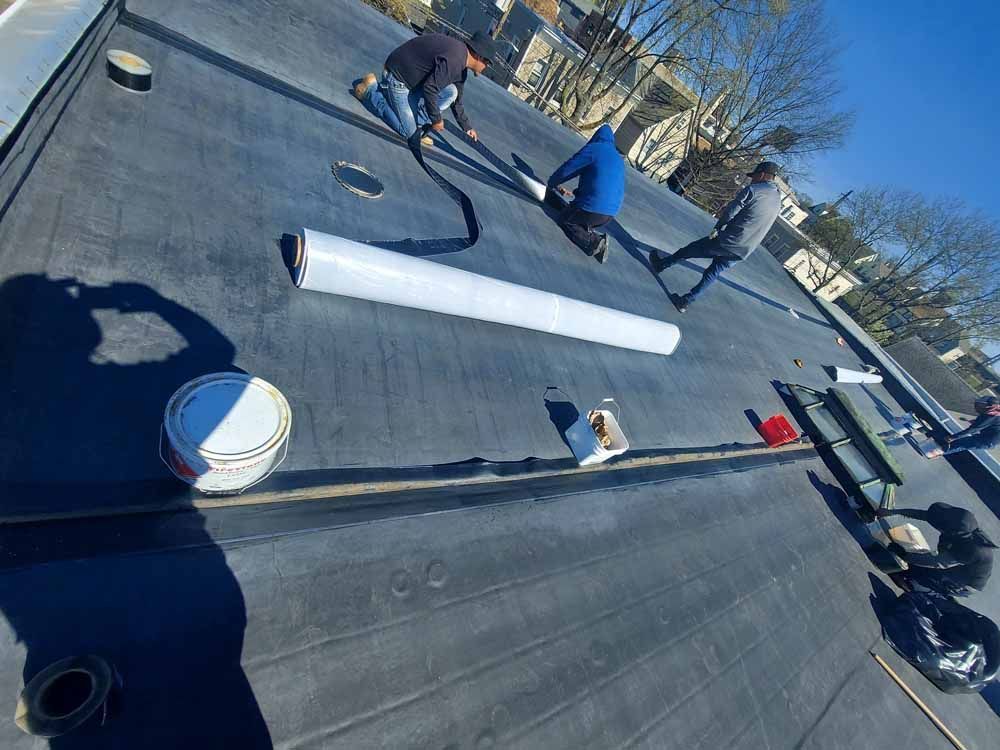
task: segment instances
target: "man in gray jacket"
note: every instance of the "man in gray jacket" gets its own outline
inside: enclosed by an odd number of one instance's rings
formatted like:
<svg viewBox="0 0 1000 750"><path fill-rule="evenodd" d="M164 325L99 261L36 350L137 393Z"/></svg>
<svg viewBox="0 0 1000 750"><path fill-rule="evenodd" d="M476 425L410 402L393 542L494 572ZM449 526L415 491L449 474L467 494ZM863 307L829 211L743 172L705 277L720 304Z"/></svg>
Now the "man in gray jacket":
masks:
<svg viewBox="0 0 1000 750"><path fill-rule="evenodd" d="M657 275L681 259L708 258L712 261L696 286L684 295L669 295L677 308L682 314L692 302L726 270L736 262L747 258L756 248L772 226L780 210L781 194L773 180L780 170L774 162L765 161L759 164L752 173L747 173L752 182L745 188L723 209L711 234L693 242L669 256L656 249L650 254L650 262Z"/></svg>

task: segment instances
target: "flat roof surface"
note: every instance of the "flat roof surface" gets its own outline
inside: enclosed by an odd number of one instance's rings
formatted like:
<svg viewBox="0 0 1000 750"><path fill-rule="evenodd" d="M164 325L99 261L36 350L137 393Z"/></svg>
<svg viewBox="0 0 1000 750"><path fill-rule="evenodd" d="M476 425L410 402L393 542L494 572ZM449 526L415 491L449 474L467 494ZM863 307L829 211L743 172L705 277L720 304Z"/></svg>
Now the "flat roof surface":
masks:
<svg viewBox="0 0 1000 750"><path fill-rule="evenodd" d="M290 401L295 421L283 478L331 470L570 457L543 399L550 385L581 410L614 396L633 449L685 448L760 441L746 412L765 417L785 410L772 380L828 388L827 365L861 369L861 355L836 343L838 331L765 250L736 266L683 317L644 260L652 247L674 250L708 231L711 217L632 171L606 265L599 265L568 242L545 209L522 194L480 153L450 134L432 150L431 164L472 198L483 232L476 246L433 261L678 324L684 338L667 358L500 326L295 289L282 262L277 239L304 227L363 241L448 238L464 233L462 215L419 168L406 148L350 96L350 85L411 33L357 2L185 0L168 5L132 0L136 21L100 24L64 72L0 173L0 390L7 399L0 434L3 515L118 509L184 493L156 456L162 409L173 390L197 374L239 367L278 386ZM170 517L136 528L127 555L91 542L126 535L115 520L63 526L24 558L4 561L0 663L11 707L22 680L57 657L87 651L107 654L127 677L128 710L101 734L65 747L170 747L242 740L245 747L671 747L854 747L905 740L912 747L944 748L943 739L867 656L873 643L886 655L869 599L871 567L838 516L833 479L818 458L686 476L622 479L622 487L581 486L553 495L527 484L515 501L464 507L449 513L406 511L408 496L399 498L400 516L340 525L291 507L226 511L178 514L195 529L180 544ZM521 162L543 180L583 141L483 77L468 84L465 107L485 146L507 163ZM1000 523L949 463L927 461L903 443L891 449L908 474L899 504L945 500L971 508L996 539ZM971 748L988 748L1000 722L979 696L944 697L892 654L892 663ZM143 96L123 92L106 79L102 52L126 48L153 64L153 91ZM383 180L386 196L371 202L340 188L329 169L338 160L360 163ZM900 407L882 386L849 388L855 403L879 431ZM669 289L683 292L699 278L697 266L685 264L662 275ZM9 715L0 717L4 747L44 747L16 730ZM1000 599L988 591L969 605L998 620Z"/></svg>
<svg viewBox="0 0 1000 750"><path fill-rule="evenodd" d="M434 150L434 166L472 198L483 228L481 240L466 252L435 256L434 261L678 324L684 337L674 357L656 356L485 323L298 290L291 284L276 243L283 233L309 228L357 240L428 239L464 235L462 215L417 166L406 147L362 109L348 92L353 78L380 67L382 56L410 32L359 7L323 12L304 2L280 12L268 3L130 3L128 7L223 54L304 89L330 104L322 112L120 24L100 46L132 49L154 66L154 91L144 97L124 92L107 79L101 61L90 67L0 223L4 305L13 364L0 375L0 385L18 395L1 430L0 478L32 489L10 493L6 509L73 506L75 492L36 492L38 484L125 481L165 476L154 447L164 406L172 391L195 375L236 366L273 383L287 395L295 415L286 470L439 464L479 457L492 461L569 456L541 398L547 386L558 386L583 410L610 396L618 399L631 444L648 448L698 446L759 440L743 410L772 414L782 405L769 381L794 379L813 386L830 383L821 365L860 366L859 356L835 343L837 332L769 255L761 251L731 271L690 315L678 315L645 261L651 247L673 250L708 231L711 219L664 188L632 172L606 266L598 264L571 245L544 209L513 187L480 155L452 135ZM486 146L509 163L515 154L543 179L583 141L482 77L468 84L467 109ZM330 171L335 160L360 163L383 180L386 196L371 202L341 188ZM665 272L662 282L682 292L699 278L696 265Z"/></svg>

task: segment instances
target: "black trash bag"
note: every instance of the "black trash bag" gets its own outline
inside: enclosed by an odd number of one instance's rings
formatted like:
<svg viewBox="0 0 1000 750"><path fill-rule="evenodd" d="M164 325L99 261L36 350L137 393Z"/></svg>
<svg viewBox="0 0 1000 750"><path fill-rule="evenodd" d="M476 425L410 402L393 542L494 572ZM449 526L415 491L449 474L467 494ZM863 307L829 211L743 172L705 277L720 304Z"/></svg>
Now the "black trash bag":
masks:
<svg viewBox="0 0 1000 750"><path fill-rule="evenodd" d="M899 597L892 608L881 617L885 638L895 650L945 693L977 693L996 679L1000 661L1000 629L989 619L947 597L934 593L907 592Z"/></svg>

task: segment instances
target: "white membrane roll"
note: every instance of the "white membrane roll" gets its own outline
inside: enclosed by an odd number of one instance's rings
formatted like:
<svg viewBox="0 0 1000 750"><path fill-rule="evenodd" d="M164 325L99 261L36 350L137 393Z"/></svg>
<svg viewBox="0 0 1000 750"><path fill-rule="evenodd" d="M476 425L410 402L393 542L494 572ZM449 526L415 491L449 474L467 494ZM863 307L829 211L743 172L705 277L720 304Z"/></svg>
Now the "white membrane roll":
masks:
<svg viewBox="0 0 1000 750"><path fill-rule="evenodd" d="M881 383L883 379L881 375L835 367L836 382L851 383L869 383L874 384Z"/></svg>
<svg viewBox="0 0 1000 750"><path fill-rule="evenodd" d="M293 281L299 288L502 324L634 350L664 355L673 353L681 339L678 326L492 278L304 228L300 255L293 269Z"/></svg>
<svg viewBox="0 0 1000 750"><path fill-rule="evenodd" d="M510 173L526 192L540 202L545 202L547 188L544 184L530 177L519 170L512 168Z"/></svg>

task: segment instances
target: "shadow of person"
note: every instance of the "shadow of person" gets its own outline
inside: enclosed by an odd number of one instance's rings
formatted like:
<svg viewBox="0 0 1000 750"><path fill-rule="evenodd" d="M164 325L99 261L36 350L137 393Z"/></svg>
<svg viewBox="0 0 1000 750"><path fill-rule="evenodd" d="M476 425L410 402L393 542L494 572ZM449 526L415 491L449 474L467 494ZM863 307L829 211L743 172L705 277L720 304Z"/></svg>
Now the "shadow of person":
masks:
<svg viewBox="0 0 1000 750"><path fill-rule="evenodd" d="M89 286L73 279L53 280L41 275L20 275L0 283L0 325L5 334L0 342L0 392L7 394L6 415L0 426L0 517L21 513L78 512L94 508L170 499L183 490L162 465L156 450L164 406L173 392L186 381L208 372L231 370L235 349L230 341L202 317L142 284L116 283L109 286Z"/></svg>
<svg viewBox="0 0 1000 750"><path fill-rule="evenodd" d="M551 390L566 396L566 394L556 387L549 386L543 395L543 401L551 422L556 428L563 442L572 449L571 445L566 436L566 431L581 417L578 409L571 401L567 400L550 400L548 395Z"/></svg>
<svg viewBox="0 0 1000 750"><path fill-rule="evenodd" d="M121 516L113 506L87 521L50 519L1 526L0 552L0 642L21 644L0 649L0 672L7 694L13 695L40 670L63 657L95 653L111 661L123 679L122 708L104 727L89 726L50 741L51 748L271 747L269 733L241 663L247 616L243 594L223 552L205 530L201 515L187 510L193 529L184 549L162 550L171 543L163 515ZM0 321L6 336L0 344L0 383L10 405L2 427L3 513L89 513L106 492L120 506L169 496L184 501L186 486L169 476L156 455L156 433L166 401L178 386L200 374L231 368L236 348L205 319L144 285L119 283L101 287L25 274L0 284ZM100 540L126 535L133 550L160 550L150 554L112 555ZM31 545L11 543L20 536L35 539ZM163 347L161 339L171 339L171 350ZM131 481L153 477L151 484Z"/></svg>

